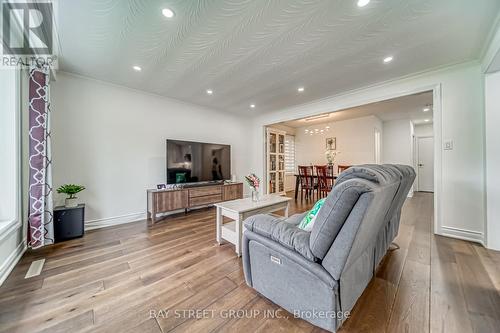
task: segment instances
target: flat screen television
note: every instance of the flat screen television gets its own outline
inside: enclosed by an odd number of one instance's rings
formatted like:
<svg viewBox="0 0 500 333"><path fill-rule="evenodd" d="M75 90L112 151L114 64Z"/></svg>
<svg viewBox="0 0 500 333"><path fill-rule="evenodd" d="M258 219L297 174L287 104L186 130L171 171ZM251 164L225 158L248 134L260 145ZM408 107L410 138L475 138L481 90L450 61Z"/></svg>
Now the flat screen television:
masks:
<svg viewBox="0 0 500 333"><path fill-rule="evenodd" d="M210 182L227 180L231 180L231 152L230 145L196 142L167 139L166 144L167 184Z"/></svg>

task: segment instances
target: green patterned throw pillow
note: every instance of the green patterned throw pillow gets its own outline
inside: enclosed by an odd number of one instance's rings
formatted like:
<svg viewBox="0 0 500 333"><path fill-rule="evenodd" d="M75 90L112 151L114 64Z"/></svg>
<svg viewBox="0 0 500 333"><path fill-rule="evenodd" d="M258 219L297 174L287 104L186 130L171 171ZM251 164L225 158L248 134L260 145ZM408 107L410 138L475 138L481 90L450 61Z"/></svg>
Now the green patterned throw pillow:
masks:
<svg viewBox="0 0 500 333"><path fill-rule="evenodd" d="M317 215L319 211L323 205L326 198L325 198L318 200L313 207L304 217L300 223L298 227L303 230L307 231L311 231Z"/></svg>

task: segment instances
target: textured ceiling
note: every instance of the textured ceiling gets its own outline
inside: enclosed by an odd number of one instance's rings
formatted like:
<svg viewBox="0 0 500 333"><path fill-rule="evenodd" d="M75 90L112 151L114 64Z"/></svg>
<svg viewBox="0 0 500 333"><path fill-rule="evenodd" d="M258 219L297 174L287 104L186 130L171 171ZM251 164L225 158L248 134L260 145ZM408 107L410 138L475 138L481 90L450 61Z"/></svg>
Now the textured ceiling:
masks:
<svg viewBox="0 0 500 333"><path fill-rule="evenodd" d="M433 101L433 96L432 91L427 92L400 97L379 102L367 104L357 107L342 110L326 114L324 118L311 119L306 121L307 118L283 122L279 124L295 128L307 126L334 122L373 115L384 121L388 121L404 119L412 120L414 124L419 124L432 123L433 115L432 107ZM430 106L430 110L424 113L423 110L426 106ZM427 118L428 122L425 121Z"/></svg>
<svg viewBox="0 0 500 333"><path fill-rule="evenodd" d="M62 70L242 115L254 115L296 105L374 83L449 64L461 62L477 58L500 7L499 0L373 0L365 8L358 8L355 0L198 0L105 0L89 0L85 1L59 0L58 32L61 46L60 66ZM161 16L161 9L168 6L177 14L172 20ZM394 61L386 65L381 62L386 55L394 55ZM133 72L132 65L142 66L142 72ZM303 94L297 93L298 86L305 86ZM210 88L215 92L209 97L205 91ZM248 108L251 103L257 104L255 109Z"/></svg>

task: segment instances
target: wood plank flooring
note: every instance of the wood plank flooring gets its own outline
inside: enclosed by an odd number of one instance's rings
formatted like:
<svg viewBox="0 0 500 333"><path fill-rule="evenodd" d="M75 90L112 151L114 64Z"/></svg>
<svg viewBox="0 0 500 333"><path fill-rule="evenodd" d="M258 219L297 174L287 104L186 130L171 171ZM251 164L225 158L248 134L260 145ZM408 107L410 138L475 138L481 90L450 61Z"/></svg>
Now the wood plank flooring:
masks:
<svg viewBox="0 0 500 333"><path fill-rule="evenodd" d="M245 284L240 260L235 254L232 244L217 246L215 242L215 209L203 209L194 212L168 217L151 228L141 222L88 232L85 237L27 253L0 289L0 332L275 332L323 332L304 321L287 315L277 306L260 296ZM374 278L359 300L340 332L500 332L500 253L488 250L477 244L432 235L433 194L416 193L405 204L398 238L399 250L390 251L382 262ZM46 258L44 269L39 276L24 279L31 261ZM311 202L300 202L291 205L290 213L305 211L311 207ZM277 319L262 315L266 312L280 314ZM193 313L188 310L200 310Z"/></svg>

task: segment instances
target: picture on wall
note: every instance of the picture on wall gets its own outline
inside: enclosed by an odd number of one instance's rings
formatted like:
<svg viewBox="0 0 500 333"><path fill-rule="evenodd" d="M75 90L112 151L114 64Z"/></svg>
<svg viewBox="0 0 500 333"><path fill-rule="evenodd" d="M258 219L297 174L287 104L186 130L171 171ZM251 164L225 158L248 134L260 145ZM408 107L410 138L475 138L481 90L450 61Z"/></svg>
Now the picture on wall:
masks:
<svg viewBox="0 0 500 333"><path fill-rule="evenodd" d="M326 138L326 149L329 150L336 150L336 138L334 137L330 138Z"/></svg>

